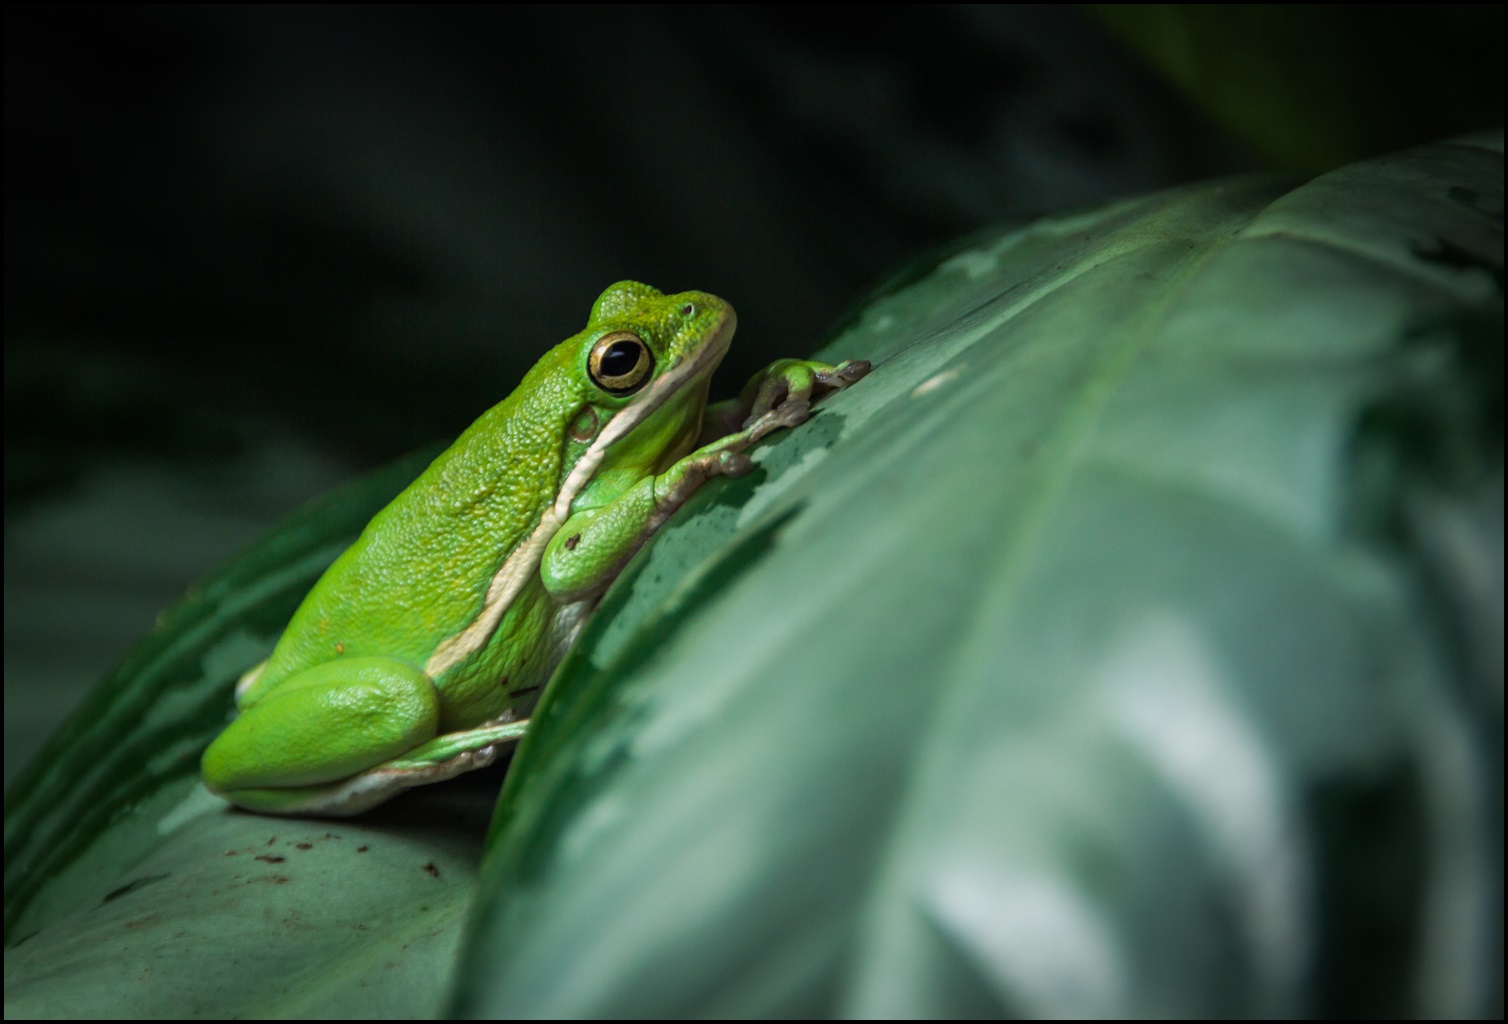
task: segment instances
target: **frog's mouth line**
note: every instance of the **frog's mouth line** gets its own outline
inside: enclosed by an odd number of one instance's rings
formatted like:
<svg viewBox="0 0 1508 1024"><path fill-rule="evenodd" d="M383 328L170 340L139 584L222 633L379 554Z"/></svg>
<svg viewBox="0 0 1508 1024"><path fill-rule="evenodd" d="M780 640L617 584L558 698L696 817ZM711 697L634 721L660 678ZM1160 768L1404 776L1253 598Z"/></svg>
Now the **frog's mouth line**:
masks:
<svg viewBox="0 0 1508 1024"><path fill-rule="evenodd" d="M694 356L653 382L635 401L617 414L578 461L563 484L554 505L547 509L528 539L509 556L492 579L481 612L468 627L441 643L425 664L425 672L434 678L464 660L487 643L509 605L536 571L550 540L569 516L571 504L604 459L607 448L633 430L685 385L712 371L727 352L737 325L736 313L730 307L727 317Z"/></svg>

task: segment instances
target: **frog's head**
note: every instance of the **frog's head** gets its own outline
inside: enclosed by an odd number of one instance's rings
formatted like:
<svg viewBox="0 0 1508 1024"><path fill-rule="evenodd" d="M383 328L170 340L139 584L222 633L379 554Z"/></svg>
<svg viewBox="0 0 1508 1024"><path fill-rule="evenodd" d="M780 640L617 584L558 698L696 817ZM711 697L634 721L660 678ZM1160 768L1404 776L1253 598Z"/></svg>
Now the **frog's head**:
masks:
<svg viewBox="0 0 1508 1024"><path fill-rule="evenodd" d="M585 369L591 382L610 395L626 396L657 387L680 391L687 381L707 378L726 352L736 326L736 314L726 301L704 292L685 292L667 296L647 285L626 280L608 287L594 303L585 334Z"/></svg>
<svg viewBox="0 0 1508 1024"><path fill-rule="evenodd" d="M737 316L729 303L713 295L696 291L668 295L639 282L623 281L606 288L593 305L586 329L564 345L575 365L574 378L581 389L579 409L568 430L570 472L560 491L562 498L575 494L582 484L600 474L618 471L630 474L660 471L692 448L700 429L709 379L727 351L736 328Z"/></svg>

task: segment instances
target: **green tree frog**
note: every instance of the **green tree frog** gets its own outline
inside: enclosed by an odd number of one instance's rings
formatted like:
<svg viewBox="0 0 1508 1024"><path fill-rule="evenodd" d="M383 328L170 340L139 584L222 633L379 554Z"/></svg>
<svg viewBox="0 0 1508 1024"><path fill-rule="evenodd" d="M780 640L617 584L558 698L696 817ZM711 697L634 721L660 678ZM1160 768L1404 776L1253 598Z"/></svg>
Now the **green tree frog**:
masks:
<svg viewBox="0 0 1508 1024"><path fill-rule="evenodd" d="M360 813L407 787L444 780L493 761L500 749L523 734L535 700L601 593L648 538L708 477L746 472L748 447L772 431L802 422L816 394L845 387L869 371L867 362L777 361L753 379L736 401L707 407L708 380L728 349L737 321L730 304L702 291L667 295L641 283L620 281L595 300L585 329L556 346L531 369L514 392L473 424L373 520L312 588L266 661L242 676L235 689L239 713L202 756L202 776L209 789L242 808L270 813L340 815Z"/></svg>

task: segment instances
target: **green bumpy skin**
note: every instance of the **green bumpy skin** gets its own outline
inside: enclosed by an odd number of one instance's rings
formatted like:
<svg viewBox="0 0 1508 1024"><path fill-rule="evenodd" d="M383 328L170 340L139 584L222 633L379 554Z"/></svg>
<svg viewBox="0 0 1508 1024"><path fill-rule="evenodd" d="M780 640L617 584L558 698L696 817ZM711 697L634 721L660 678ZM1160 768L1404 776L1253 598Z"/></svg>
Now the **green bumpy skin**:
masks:
<svg viewBox="0 0 1508 1024"><path fill-rule="evenodd" d="M483 415L381 512L314 585L268 658L237 683L238 716L206 750L200 767L207 788L242 808L270 813L341 815L358 813L405 789L486 765L525 731L534 702L597 599L647 538L710 476L741 474L749 466L744 450L770 432L805 420L815 394L848 386L868 372L869 364L780 360L755 377L736 401L708 409L707 386L735 331L736 317L729 303L702 291L667 295L633 281L608 287L593 305L586 328L546 353L509 397Z"/></svg>

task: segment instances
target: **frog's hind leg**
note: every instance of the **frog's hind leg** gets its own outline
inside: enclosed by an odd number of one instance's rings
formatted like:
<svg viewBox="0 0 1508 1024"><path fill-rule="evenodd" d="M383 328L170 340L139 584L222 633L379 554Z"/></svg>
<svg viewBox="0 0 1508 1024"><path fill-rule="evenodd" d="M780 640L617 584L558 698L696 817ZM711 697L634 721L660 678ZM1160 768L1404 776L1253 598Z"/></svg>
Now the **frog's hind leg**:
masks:
<svg viewBox="0 0 1508 1024"><path fill-rule="evenodd" d="M509 715L475 728L437 736L440 720L439 695L430 676L410 664L388 657L351 657L316 666L282 681L271 694L248 705L205 753L201 767L207 787L239 806L268 813L322 815L357 814L411 786L444 780L491 763L502 745L521 736L528 722L508 721Z"/></svg>
<svg viewBox="0 0 1508 1024"><path fill-rule="evenodd" d="M396 658L354 656L312 667L282 681L273 692L249 705L206 750L201 766L208 788L245 807L263 809L253 794L261 790L283 794L324 786L398 757L436 737L440 720L440 701L433 681L421 670Z"/></svg>

